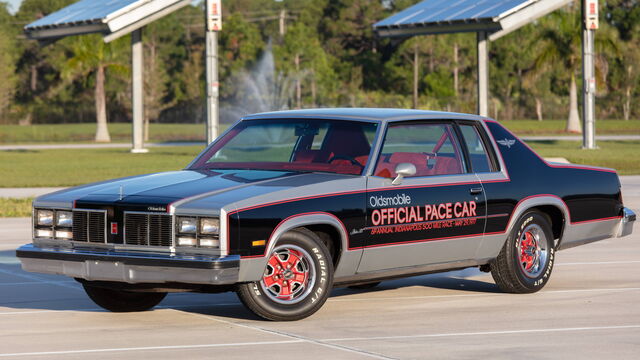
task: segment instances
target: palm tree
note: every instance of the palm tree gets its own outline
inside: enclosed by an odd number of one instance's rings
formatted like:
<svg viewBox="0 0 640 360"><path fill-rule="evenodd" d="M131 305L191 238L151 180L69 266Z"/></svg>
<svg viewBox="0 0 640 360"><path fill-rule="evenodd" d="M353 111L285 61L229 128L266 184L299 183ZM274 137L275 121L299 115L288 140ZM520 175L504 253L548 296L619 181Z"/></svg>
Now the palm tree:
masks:
<svg viewBox="0 0 640 360"><path fill-rule="evenodd" d="M70 48L73 56L64 63L62 71L62 76L66 83L82 78L85 79L94 74L95 89L94 87L97 130L96 128L95 142L110 142L110 137L107 125L107 116L105 83L107 70L122 74L127 72L128 68L122 60L122 51L118 51L121 47L122 41L117 41L112 44L105 44L99 35L88 35L84 36L80 36L72 40Z"/></svg>
<svg viewBox="0 0 640 360"><path fill-rule="evenodd" d="M580 12L576 5L572 10L560 10L551 14L545 28L533 39L533 44L539 44L538 55L534 60L534 68L538 71L546 71L551 67L561 65L570 77L570 108L566 131L576 133L582 133L578 105L578 97L576 77L580 74L582 63L582 21ZM597 31L595 38L595 46L596 52L610 51L617 53L617 46L615 42L615 34L611 29L607 29L605 24L601 24L601 30ZM606 68L606 61L596 61L596 76L604 80Z"/></svg>

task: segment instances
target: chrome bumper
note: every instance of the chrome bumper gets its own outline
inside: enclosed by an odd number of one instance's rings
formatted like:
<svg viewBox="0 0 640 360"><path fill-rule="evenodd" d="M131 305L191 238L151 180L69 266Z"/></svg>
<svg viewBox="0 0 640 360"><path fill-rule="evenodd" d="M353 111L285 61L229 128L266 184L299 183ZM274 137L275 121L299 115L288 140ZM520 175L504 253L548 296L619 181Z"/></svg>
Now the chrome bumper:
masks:
<svg viewBox="0 0 640 360"><path fill-rule="evenodd" d="M617 237L622 237L631 234L633 229L633 225L636 220L636 214L631 210L625 207L623 210L623 214L618 228Z"/></svg>
<svg viewBox="0 0 640 360"><path fill-rule="evenodd" d="M152 253L151 254L114 251L99 251L59 248L45 248L28 244L17 249L16 255L20 260L25 271L62 275L89 280L111 281L133 283L166 283L173 282L195 284L209 284L213 285L232 284L238 281L240 256L217 257Z"/></svg>

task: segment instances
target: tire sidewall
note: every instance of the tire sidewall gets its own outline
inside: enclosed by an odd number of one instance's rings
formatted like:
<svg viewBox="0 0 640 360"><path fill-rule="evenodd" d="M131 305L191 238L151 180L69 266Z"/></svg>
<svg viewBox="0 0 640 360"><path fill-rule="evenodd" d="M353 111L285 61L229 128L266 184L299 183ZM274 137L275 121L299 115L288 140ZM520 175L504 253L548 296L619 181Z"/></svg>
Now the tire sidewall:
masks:
<svg viewBox="0 0 640 360"><path fill-rule="evenodd" d="M278 247L285 245L295 245L307 251L315 265L316 276L311 292L302 300L293 304L283 304L275 302L266 295L259 281L243 284L245 294L249 296L258 308L268 314L258 314L272 319L285 320L296 320L309 316L318 310L324 303L328 297L333 285L333 266L329 252L320 239L311 232L305 232L294 230L286 233L280 238L276 245ZM272 256L271 252L268 257Z"/></svg>
<svg viewBox="0 0 640 360"><path fill-rule="evenodd" d="M529 211L520 217L511 233L509 240L509 250L507 254L509 260L508 264L519 283L524 287L533 292L540 290L546 284L550 277L553 267L555 259L555 252L553 235L551 229L550 223L546 216L536 211ZM546 240L548 252L548 256L547 261L543 270L537 277L532 278L525 275L519 263L519 240L522 235L524 230L531 224L538 224L544 233Z"/></svg>

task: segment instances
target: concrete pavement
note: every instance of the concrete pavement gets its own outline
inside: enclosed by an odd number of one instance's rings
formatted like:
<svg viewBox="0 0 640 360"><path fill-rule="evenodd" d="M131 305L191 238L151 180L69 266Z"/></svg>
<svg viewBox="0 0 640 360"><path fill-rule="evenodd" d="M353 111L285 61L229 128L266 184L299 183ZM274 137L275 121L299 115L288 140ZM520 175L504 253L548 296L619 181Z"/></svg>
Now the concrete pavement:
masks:
<svg viewBox="0 0 640 360"><path fill-rule="evenodd" d="M550 281L543 290L535 294L517 295L500 293L489 275L472 269L384 282L372 291L335 289L325 306L315 315L302 321L281 323L261 321L248 312L232 293L218 294L171 294L153 311L138 313L111 313L103 311L90 301L76 282L65 277L28 273L21 270L14 249L30 240L30 219L0 219L0 358L37 359L129 359L137 358L174 359L178 357L192 359L282 359L287 357L310 359L515 359L636 359L640 349L640 278L640 230L637 224L634 235L620 239L611 239L559 252ZM640 176L623 177L624 204L636 210L640 209Z"/></svg>

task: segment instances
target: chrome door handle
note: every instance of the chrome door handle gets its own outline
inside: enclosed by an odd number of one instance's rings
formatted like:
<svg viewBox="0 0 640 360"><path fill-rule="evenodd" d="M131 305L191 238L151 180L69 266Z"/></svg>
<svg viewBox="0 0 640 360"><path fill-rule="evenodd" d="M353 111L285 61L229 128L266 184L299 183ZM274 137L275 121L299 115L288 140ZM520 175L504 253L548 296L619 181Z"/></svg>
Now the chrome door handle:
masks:
<svg viewBox="0 0 640 360"><path fill-rule="evenodd" d="M469 193L473 195L478 194L483 192L483 188L479 187L481 188L471 188Z"/></svg>

